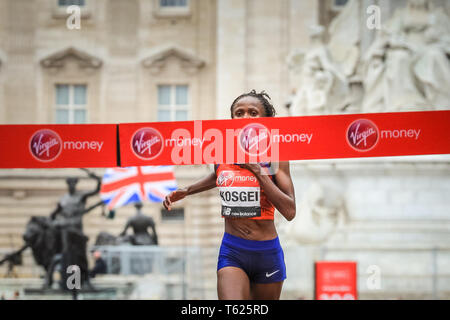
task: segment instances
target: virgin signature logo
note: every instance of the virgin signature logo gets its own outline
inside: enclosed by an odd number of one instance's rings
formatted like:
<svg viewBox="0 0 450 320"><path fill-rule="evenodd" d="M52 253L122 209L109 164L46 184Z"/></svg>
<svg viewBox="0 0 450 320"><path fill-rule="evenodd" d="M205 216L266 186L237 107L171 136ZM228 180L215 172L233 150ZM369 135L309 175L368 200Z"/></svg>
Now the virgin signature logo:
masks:
<svg viewBox="0 0 450 320"><path fill-rule="evenodd" d="M379 138L379 131L376 125L372 121L365 119L358 119L353 122L348 128L347 133L347 141L352 148L358 151L366 151L370 150L375 147L378 142Z"/></svg>
<svg viewBox="0 0 450 320"><path fill-rule="evenodd" d="M218 185L222 187L229 187L233 184L234 180L234 173L231 171L223 170L218 177Z"/></svg>
<svg viewBox="0 0 450 320"><path fill-rule="evenodd" d="M267 128L261 124L254 123L256 124L250 124L243 128L240 134L239 139L240 144L243 150L248 153L252 155L260 155L267 151L270 146L270 136L269 132Z"/></svg>
<svg viewBox="0 0 450 320"><path fill-rule="evenodd" d="M33 134L30 140L30 151L34 158L38 160L43 162L47 162L52 161L58 157L61 152L62 148L62 141L58 134L52 130L46 129L41 129Z"/></svg>
<svg viewBox="0 0 450 320"><path fill-rule="evenodd" d="M132 149L136 156L140 158L145 160L149 160L154 158L158 156L161 152L163 148L163 139L161 134L157 130L152 128L146 127L147 128L142 128L135 132L131 140L131 145Z"/></svg>

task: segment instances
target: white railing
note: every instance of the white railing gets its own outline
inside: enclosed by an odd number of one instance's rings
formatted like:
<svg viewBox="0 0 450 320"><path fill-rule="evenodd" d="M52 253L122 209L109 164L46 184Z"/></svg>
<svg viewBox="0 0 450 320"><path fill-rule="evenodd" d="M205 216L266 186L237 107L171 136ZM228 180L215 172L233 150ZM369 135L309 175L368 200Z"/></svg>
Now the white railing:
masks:
<svg viewBox="0 0 450 320"><path fill-rule="evenodd" d="M115 274L124 276L135 275L151 275L166 286L166 298L193 299L204 299L205 285L205 279L204 260L209 251L199 247L134 246L124 245L122 246L95 246L90 249L100 251L107 265L107 270L108 274Z"/></svg>

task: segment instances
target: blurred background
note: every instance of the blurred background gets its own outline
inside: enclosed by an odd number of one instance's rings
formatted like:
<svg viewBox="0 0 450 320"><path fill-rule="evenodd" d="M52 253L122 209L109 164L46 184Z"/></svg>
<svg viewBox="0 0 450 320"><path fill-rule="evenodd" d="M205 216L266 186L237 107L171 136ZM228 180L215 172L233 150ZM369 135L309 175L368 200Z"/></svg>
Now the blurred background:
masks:
<svg viewBox="0 0 450 320"><path fill-rule="evenodd" d="M450 1L441 0L147 0L0 0L0 124L105 123L228 119L231 102L240 94L255 89L269 94L279 116L450 109ZM290 162L297 200L297 217L289 223L277 214L276 223L284 250L288 276L281 299L314 299L314 261L356 261L359 299L450 299L450 157L446 155L431 156L300 161ZM176 212L166 212L160 203L145 202L141 212L153 219L158 239L158 244L96 247L96 240L101 231L118 236L137 209L132 205L119 207L113 212L98 206L83 217L83 231L89 238L87 249L89 268L93 268L100 252L108 271L91 279L96 288L110 288L102 293L79 294L83 299L216 299L216 264L223 228L217 189L176 202ZM95 182L79 169L2 169L0 173L0 258L22 247L26 225L32 216L49 216L67 190L65 178L79 177L78 190L95 190ZM70 295L39 292L45 273L28 248L17 263L5 262L0 267L0 297L7 299L71 299ZM175 168L176 183L183 188L212 171L211 166L180 166ZM98 195L87 200L90 206L100 200ZM106 169L92 169L101 178Z"/></svg>

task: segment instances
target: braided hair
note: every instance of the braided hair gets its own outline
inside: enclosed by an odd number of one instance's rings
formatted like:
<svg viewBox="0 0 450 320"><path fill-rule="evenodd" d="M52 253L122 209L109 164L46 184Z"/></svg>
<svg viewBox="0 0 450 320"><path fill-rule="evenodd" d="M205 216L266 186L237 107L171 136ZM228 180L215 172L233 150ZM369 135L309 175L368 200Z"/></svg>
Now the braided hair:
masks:
<svg viewBox="0 0 450 320"><path fill-rule="evenodd" d="M232 104L230 108L231 116L233 113L233 108L237 101L241 100L240 99L248 96L257 98L259 100L263 107L265 112L265 117L274 117L276 113L276 111L272 104L268 101L271 99L270 97L264 90L259 93L257 93L254 89L250 91L250 92L242 94L235 99Z"/></svg>

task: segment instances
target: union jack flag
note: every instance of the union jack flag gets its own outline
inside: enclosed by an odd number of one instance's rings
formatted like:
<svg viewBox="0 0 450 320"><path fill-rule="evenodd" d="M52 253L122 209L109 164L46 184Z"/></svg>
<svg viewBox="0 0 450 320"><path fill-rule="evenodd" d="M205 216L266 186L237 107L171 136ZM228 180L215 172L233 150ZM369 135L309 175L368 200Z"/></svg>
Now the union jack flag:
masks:
<svg viewBox="0 0 450 320"><path fill-rule="evenodd" d="M100 192L100 196L104 203L108 205L109 210L135 202L143 202L145 198L151 202L163 202L166 195L177 188L176 180L174 175L173 166L144 166L140 167L108 168L105 173L102 180L102 184Z"/></svg>

